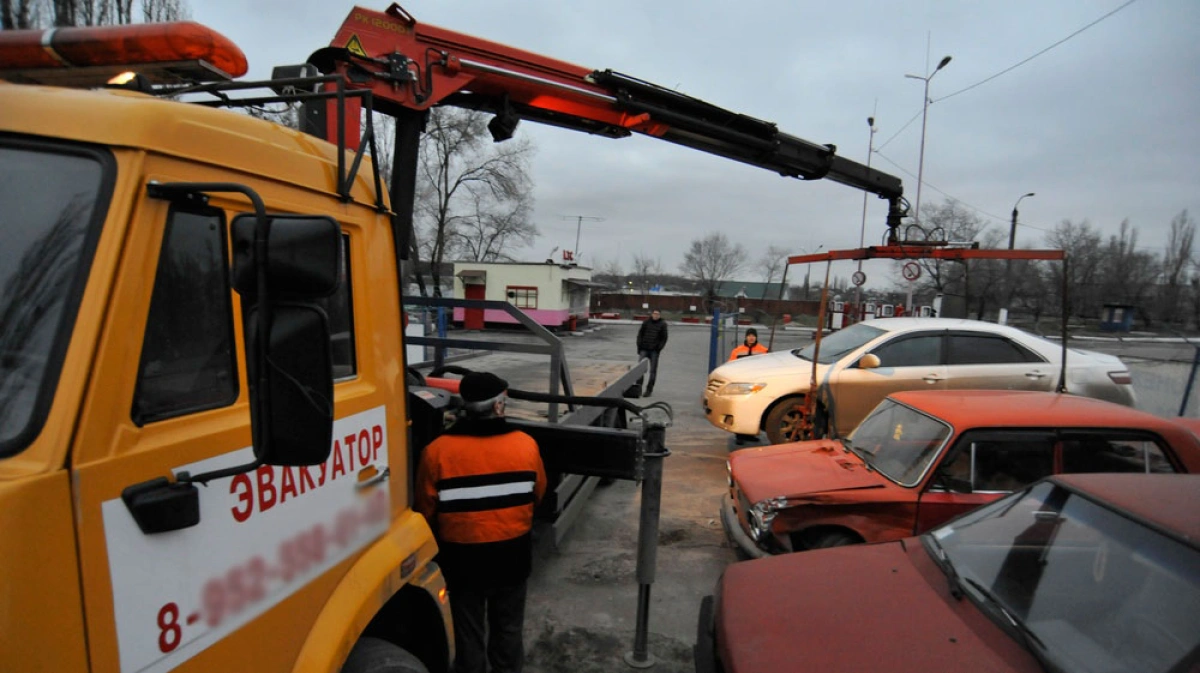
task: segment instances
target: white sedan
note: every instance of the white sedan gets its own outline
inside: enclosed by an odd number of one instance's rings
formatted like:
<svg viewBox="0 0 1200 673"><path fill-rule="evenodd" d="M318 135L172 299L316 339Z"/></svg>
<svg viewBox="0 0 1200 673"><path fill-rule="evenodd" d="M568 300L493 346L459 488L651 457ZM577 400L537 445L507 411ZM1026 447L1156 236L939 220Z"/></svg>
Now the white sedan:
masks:
<svg viewBox="0 0 1200 673"><path fill-rule="evenodd" d="M815 343L800 349L752 356L724 364L710 372L703 398L706 417L712 425L737 435L756 436L764 430L772 443L798 441L816 435L846 436L890 392L918 389L965 389L1056 390L1061 373L1062 345L1009 326L972 320L931 318L885 318L862 322L822 337L816 367L817 392L815 418L805 416L805 397L810 393ZM1074 348L1068 348L1066 389L1069 393L1135 406L1135 396L1129 369L1118 357Z"/></svg>

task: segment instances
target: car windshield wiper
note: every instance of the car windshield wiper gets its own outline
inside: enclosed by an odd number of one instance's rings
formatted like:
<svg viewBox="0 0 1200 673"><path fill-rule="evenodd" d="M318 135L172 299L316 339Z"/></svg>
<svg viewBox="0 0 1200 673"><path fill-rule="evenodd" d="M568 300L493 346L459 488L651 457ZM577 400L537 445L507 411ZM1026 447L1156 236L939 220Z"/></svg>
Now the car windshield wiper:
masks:
<svg viewBox="0 0 1200 673"><path fill-rule="evenodd" d="M869 458L870 454L863 448L853 444L849 439L841 439L845 450L850 452L859 457L868 471L875 471L875 469L872 465Z"/></svg>
<svg viewBox="0 0 1200 673"><path fill-rule="evenodd" d="M940 543L931 533L923 536L928 542L935 552L935 558L939 566L947 577L949 584L950 593L957 600L961 600L963 596L962 579Z"/></svg>
<svg viewBox="0 0 1200 673"><path fill-rule="evenodd" d="M987 605L1000 614L1013 628L1017 633L1024 648L1031 653L1043 671L1059 671L1062 670L1047 659L1047 648L1044 642L1035 632L1030 629L1024 621L1018 618L987 588L981 583L969 577L965 578L959 577L959 581L965 583L971 587Z"/></svg>

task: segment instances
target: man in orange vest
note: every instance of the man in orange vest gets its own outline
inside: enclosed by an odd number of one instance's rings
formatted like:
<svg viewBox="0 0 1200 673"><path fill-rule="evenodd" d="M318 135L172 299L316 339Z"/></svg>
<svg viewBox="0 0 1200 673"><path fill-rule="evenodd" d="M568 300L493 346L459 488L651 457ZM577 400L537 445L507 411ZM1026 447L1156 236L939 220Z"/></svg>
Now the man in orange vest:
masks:
<svg viewBox="0 0 1200 673"><path fill-rule="evenodd" d="M731 361L753 355L768 353L768 349L758 342L757 332L755 328L748 328L746 331L743 344L733 349L729 361Z"/></svg>
<svg viewBox="0 0 1200 673"><path fill-rule="evenodd" d="M505 419L507 382L491 373L470 373L461 380L460 394L464 402L464 416L426 448L417 471L415 508L427 518L439 544L438 562L446 579L454 625L457 654L454 670L458 673L520 673L524 656L522 635L527 582L531 570L533 513L546 491L546 476L536 441L526 433L510 428Z"/></svg>

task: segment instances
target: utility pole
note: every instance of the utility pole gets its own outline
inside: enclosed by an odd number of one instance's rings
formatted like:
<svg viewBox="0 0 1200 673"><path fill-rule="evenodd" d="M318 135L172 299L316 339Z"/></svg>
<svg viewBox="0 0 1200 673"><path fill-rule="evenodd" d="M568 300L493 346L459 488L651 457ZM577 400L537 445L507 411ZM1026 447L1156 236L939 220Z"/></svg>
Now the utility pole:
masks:
<svg viewBox="0 0 1200 673"><path fill-rule="evenodd" d="M579 252L581 225L584 220L600 222L605 218L579 215L561 215L560 219L575 219L577 223L577 228L575 246L572 252L572 258L577 264L580 257Z"/></svg>
<svg viewBox="0 0 1200 673"><path fill-rule="evenodd" d="M930 103L929 92L929 84L934 75L948 64L952 57L947 54L939 63L933 71L924 77L908 74L904 77L924 81L924 92L922 122L922 129L919 160L918 179L914 217L920 223L920 214L919 210L923 180L923 165L926 133L927 111Z"/></svg>
<svg viewBox="0 0 1200 673"><path fill-rule="evenodd" d="M867 119L870 131L868 153L866 165L869 174L873 152L873 139L877 129L875 126L875 116L867 117ZM867 198L868 194L864 191L863 195L862 222L860 228L860 237L859 248L865 247L865 225L867 209ZM861 318L865 313L862 306L862 289L861 285L856 285L855 304ZM857 265L857 271L861 272L863 259L859 259Z"/></svg>
<svg viewBox="0 0 1200 673"><path fill-rule="evenodd" d="M1013 296L1013 286L1011 269L1012 265L1012 259L1006 260L1005 277L1005 302L998 320L999 324L1006 324ZM1018 198L1012 210L1011 217L1010 234L1008 244L1008 249L1013 251L1015 244L1015 235L1018 218L1018 206L1024 198L1036 196L1034 192L1029 192Z"/></svg>

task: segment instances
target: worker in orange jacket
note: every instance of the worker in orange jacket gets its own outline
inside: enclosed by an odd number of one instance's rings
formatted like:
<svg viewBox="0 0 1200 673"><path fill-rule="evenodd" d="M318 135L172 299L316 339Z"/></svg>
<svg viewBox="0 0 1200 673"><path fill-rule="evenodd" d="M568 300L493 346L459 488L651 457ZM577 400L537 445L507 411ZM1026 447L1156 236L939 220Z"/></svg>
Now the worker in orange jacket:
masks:
<svg viewBox="0 0 1200 673"><path fill-rule="evenodd" d="M522 635L527 582L531 570L533 514L546 489L546 477L536 440L508 425L505 419L507 382L491 373L470 373L462 379L459 392L464 402L464 415L450 428L426 447L418 468L415 499L416 509L427 518L440 546L437 560L447 581L456 640L456 673L483 673L490 668L493 673L520 673L524 656Z"/></svg>
<svg viewBox="0 0 1200 673"><path fill-rule="evenodd" d="M730 356L729 361L751 356L754 355L767 353L768 349L760 344L758 340L757 332L755 328L747 328L743 344L733 349Z"/></svg>

